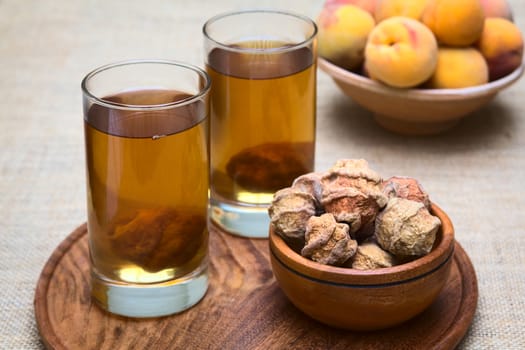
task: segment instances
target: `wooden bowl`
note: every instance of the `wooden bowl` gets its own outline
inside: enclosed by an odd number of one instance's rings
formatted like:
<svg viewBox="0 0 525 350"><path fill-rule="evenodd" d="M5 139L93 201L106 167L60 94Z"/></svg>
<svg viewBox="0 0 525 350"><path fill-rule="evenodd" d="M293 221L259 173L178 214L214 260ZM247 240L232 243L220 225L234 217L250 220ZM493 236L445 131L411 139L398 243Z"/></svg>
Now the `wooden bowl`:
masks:
<svg viewBox="0 0 525 350"><path fill-rule="evenodd" d="M269 238L271 266L276 279L283 292L296 307L314 319L334 327L352 330L377 330L397 325L414 317L431 305L442 289L450 271L454 245L454 229L449 217L438 207L432 203L431 212L440 218L442 224L431 253L408 263L392 267L373 270L359 270L320 264L303 257L294 251L270 228Z"/></svg>
<svg viewBox="0 0 525 350"><path fill-rule="evenodd" d="M320 69L329 74L343 92L364 108L374 113L374 117L378 124L391 131L402 134L411 135L420 135L437 134L454 126L460 119L477 110L494 98L498 92L514 83L522 76L524 69L523 64L510 74L498 80L482 85L473 87L453 89L402 89L390 87L355 73L346 70L320 57L318 61Z"/></svg>

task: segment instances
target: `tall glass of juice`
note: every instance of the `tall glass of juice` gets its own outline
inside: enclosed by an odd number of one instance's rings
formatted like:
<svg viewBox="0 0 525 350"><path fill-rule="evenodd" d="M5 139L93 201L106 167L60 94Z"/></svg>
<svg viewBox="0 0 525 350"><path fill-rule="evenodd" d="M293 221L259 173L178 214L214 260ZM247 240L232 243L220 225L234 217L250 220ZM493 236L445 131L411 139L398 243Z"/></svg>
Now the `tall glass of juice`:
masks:
<svg viewBox="0 0 525 350"><path fill-rule="evenodd" d="M112 313L132 317L156 317L180 312L197 303L204 295L208 286L208 237L207 222L209 181L208 96L210 81L206 72L196 67L179 62L158 60L135 60L110 64L96 69L87 75L82 82L86 160L88 231L91 265L92 297L101 307Z"/></svg>
<svg viewBox="0 0 525 350"><path fill-rule="evenodd" d="M213 81L210 95L211 195L211 218L221 228L231 233L246 237L267 237L269 222L267 210L275 191L290 186L296 177L313 170L314 164L316 114L316 39L317 27L312 20L301 15L271 10L249 10L218 15L208 20L203 26L207 71Z"/></svg>

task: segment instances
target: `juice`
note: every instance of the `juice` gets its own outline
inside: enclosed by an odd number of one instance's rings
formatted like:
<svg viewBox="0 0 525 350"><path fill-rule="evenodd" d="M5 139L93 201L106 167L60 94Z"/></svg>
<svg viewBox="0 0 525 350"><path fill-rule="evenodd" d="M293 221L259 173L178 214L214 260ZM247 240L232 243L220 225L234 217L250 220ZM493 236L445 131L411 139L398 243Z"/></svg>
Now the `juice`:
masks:
<svg viewBox="0 0 525 350"><path fill-rule="evenodd" d="M316 86L315 57L309 47L286 50L287 44L276 41L259 40L239 43L229 49L215 48L208 54L207 71L212 80L210 127L211 157L211 196L219 201L255 205L269 205L276 190L290 186L294 178L313 170L314 164ZM254 49L247 52L241 49ZM255 51L265 49L264 53Z"/></svg>
<svg viewBox="0 0 525 350"><path fill-rule="evenodd" d="M206 107L200 100L183 106L152 111L144 110L118 110L111 106L93 104L85 113L85 130L87 173L88 216L91 259L95 273L111 280L138 283L154 283L173 279L184 275L198 268L206 254L208 238L207 226L208 152ZM129 105L163 104L188 99L189 95L177 91L159 90L126 91L112 96L107 96L103 100Z"/></svg>

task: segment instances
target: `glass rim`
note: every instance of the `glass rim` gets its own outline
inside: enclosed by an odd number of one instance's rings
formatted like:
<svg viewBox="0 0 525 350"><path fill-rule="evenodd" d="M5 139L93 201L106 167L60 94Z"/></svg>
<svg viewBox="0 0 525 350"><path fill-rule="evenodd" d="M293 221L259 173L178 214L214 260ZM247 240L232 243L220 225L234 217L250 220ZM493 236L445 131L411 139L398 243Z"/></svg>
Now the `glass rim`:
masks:
<svg viewBox="0 0 525 350"><path fill-rule="evenodd" d="M297 13L289 11L270 9L266 9L254 9L231 11L218 14L208 19L203 25L202 30L204 37L208 40L212 42L217 46L223 49L234 52L255 53L266 52L264 53L273 52L279 52L277 53L292 51L305 46L312 42L318 33L318 27L314 20L307 16ZM300 42L290 45L279 47L262 49L252 48L232 47L211 37L208 30L210 25L222 19L234 16L248 14L255 14L253 13L272 14L283 15L293 17L311 25L313 29L312 34Z"/></svg>
<svg viewBox="0 0 525 350"><path fill-rule="evenodd" d="M91 100L100 105L115 109L135 111L154 110L160 110L183 106L193 103L204 96L209 92L211 85L211 79L207 73L202 69L194 65L175 60L159 59L129 59L106 64L92 70L82 79L81 84L82 92ZM167 103L157 104L138 105L121 103L110 101L96 95L87 87L88 81L100 73L117 67L134 65L138 64L157 64L170 65L188 69L196 73L204 79L205 83L203 87L199 89L199 92L181 100Z"/></svg>

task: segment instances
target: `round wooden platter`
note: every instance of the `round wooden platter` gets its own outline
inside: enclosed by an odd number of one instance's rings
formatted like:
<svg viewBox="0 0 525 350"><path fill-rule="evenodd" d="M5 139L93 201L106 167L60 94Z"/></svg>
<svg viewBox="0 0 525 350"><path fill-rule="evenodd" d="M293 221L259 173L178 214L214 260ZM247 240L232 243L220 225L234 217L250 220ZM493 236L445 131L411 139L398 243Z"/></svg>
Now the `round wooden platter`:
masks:
<svg viewBox="0 0 525 350"><path fill-rule="evenodd" d="M331 328L309 318L292 305L278 287L271 270L267 240L254 240L236 237L211 228L210 239L210 287L202 302L185 312L168 317L140 320L114 316L102 310L91 302L89 282L89 260L86 224L71 233L56 249L44 267L36 288L34 304L36 321L43 343L49 349L289 349L454 349L466 333L474 317L478 296L476 276L469 258L460 245L456 243L452 271L444 289L433 305L418 317L397 327L382 331L360 333Z"/></svg>

